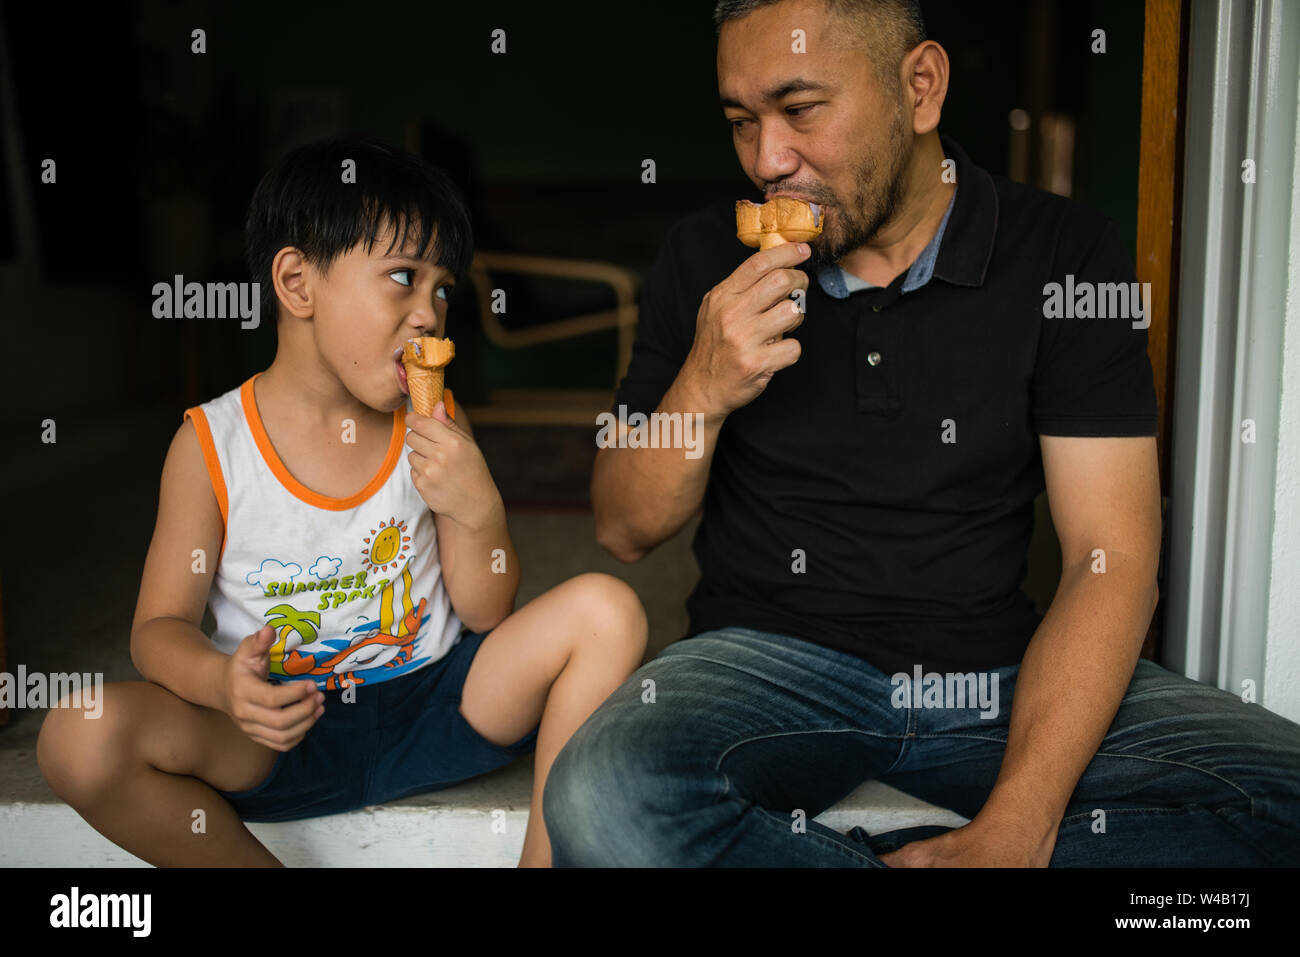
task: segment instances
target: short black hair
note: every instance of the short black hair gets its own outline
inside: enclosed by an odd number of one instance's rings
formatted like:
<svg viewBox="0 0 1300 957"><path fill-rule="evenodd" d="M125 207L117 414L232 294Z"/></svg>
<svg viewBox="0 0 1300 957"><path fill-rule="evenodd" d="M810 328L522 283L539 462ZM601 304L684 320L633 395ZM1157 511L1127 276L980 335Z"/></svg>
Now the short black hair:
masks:
<svg viewBox="0 0 1300 957"><path fill-rule="evenodd" d="M892 86L896 81L896 69L905 55L928 38L920 0L824 0L825 7L833 15L846 20L857 39L872 45L872 49L879 52L876 65L878 75ZM783 0L717 0L713 17L716 31L719 35L725 22L748 16L758 8L778 3Z"/></svg>
<svg viewBox="0 0 1300 957"><path fill-rule="evenodd" d="M424 259L428 250L436 264L449 270L460 281L468 271L473 253L473 238L467 204L451 178L442 170L422 158L363 135L344 135L292 149L268 170L254 191L245 220L245 259L254 281L260 283L262 314L279 316L271 271L273 258L284 246L294 246L315 266L325 272L335 260L363 241L368 254L387 225L395 227L389 250L406 248L408 231L418 224L416 257ZM354 161L355 182L344 182L345 161Z"/></svg>

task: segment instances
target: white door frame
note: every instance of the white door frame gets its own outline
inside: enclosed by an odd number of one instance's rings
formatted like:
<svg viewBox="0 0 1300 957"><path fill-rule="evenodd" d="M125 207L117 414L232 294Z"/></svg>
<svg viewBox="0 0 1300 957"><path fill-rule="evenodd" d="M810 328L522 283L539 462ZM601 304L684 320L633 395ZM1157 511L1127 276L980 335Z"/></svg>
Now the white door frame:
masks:
<svg viewBox="0 0 1300 957"><path fill-rule="evenodd" d="M1249 679L1262 694L1272 577L1274 504L1280 434L1284 329L1288 295L1297 296L1289 258L1300 253L1297 229L1297 98L1300 91L1300 4L1290 0L1192 0L1190 7L1186 131L1173 423L1165 653L1166 667L1239 694ZM1243 182L1247 161L1253 163L1254 183Z"/></svg>

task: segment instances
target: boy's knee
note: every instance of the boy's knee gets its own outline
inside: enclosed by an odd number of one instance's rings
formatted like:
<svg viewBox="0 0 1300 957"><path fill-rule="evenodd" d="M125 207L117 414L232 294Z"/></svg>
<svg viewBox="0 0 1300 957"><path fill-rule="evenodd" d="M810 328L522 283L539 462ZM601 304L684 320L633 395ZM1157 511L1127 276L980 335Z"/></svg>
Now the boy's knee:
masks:
<svg viewBox="0 0 1300 957"><path fill-rule="evenodd" d="M644 652L648 628L647 617L643 606L635 591L622 580L604 573L585 573L571 580L570 584L578 596L584 621L590 624L593 630L604 638L622 641L639 652Z"/></svg>
<svg viewBox="0 0 1300 957"><path fill-rule="evenodd" d="M63 700L46 714L37 742L37 763L46 782L57 795L70 802L92 799L111 787L127 756L124 752L127 744L122 709L118 707L91 710L85 707L68 706ZM104 690L105 703L111 697L107 686Z"/></svg>

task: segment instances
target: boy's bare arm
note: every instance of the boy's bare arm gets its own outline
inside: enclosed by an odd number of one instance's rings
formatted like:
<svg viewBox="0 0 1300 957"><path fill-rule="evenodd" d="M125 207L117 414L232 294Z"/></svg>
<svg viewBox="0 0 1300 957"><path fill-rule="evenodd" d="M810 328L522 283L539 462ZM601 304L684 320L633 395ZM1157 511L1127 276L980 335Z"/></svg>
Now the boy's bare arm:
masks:
<svg viewBox="0 0 1300 957"><path fill-rule="evenodd" d="M504 506L501 497L484 464L485 487L481 489L486 506L484 513L464 512L460 521L441 511L435 514L441 570L449 598L459 618L470 630L478 632L489 631L513 612L521 575L517 556L508 529ZM473 441L473 431L462 406L456 410L455 424Z"/></svg>
<svg viewBox="0 0 1300 957"><path fill-rule="evenodd" d="M245 638L233 656L215 649L199 627L220 554L224 526L192 422L185 421L174 437L163 468L157 523L146 561L131 636L131 658L143 676L189 702L225 712L253 741L282 752L294 746L320 715L322 697L312 681L299 681L277 686L266 681L273 632L268 626Z"/></svg>
<svg viewBox="0 0 1300 957"><path fill-rule="evenodd" d="M145 564L131 635L131 657L141 675L191 702L213 708L222 708L222 683L227 656L214 647L200 629L204 608L219 557L224 528L222 518L206 469L194 425L188 418L176 433L168 452L162 474L157 522Z"/></svg>

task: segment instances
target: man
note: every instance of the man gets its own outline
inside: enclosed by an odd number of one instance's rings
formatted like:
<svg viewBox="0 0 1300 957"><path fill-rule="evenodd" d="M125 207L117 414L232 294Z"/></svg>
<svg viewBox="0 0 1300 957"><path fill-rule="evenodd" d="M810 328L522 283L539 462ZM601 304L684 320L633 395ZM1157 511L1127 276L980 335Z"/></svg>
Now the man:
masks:
<svg viewBox="0 0 1300 957"><path fill-rule="evenodd" d="M918 8L906 0L725 0L717 5L719 90L741 166L764 195L809 199L825 209L825 231L807 247L793 243L752 254L737 241L730 202L698 212L674 227L645 292L633 361L614 403L632 412L702 414L702 456L659 447L602 448L591 483L600 543L619 559L635 562L704 508L694 547L703 577L688 603L692 633L639 670L596 711L556 760L543 800L556 865L1243 865L1300 863L1300 726L1138 658L1156 602L1160 526L1155 399L1145 342L1147 309L1113 225L1068 201L987 174L937 131L949 75L946 52L926 37ZM871 777L969 817L966 826L844 836L810 819ZM1020 591L1036 493L1045 487L1063 555L1062 581L1043 619Z"/></svg>

